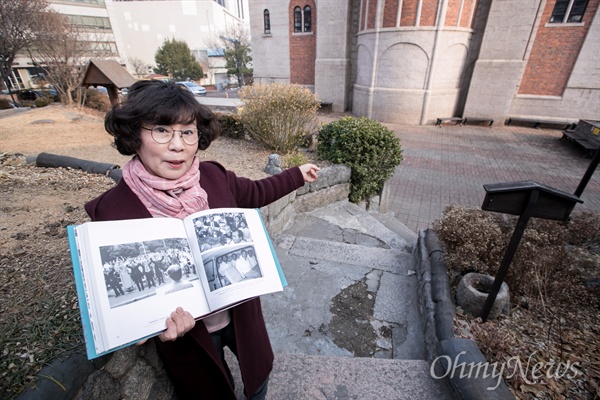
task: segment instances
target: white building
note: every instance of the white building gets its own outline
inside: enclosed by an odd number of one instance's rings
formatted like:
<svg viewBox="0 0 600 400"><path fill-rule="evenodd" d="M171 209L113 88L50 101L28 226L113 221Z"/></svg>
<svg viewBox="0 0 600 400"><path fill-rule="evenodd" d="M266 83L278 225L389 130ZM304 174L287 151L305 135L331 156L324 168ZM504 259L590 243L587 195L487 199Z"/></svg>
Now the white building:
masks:
<svg viewBox="0 0 600 400"><path fill-rule="evenodd" d="M209 84L225 85L228 80L221 51L211 49L209 43L218 33L226 31L228 26L248 25L248 0L165 0L161 1L145 0L48 0L52 9L68 16L71 21L84 29L93 43L94 54L90 54L90 58L113 59L126 66L131 74L140 77L133 66L133 62L139 61L146 67L145 74L150 74L155 66L154 55L166 39L175 39L185 41L202 66L206 76L202 83ZM30 59L22 55L15 60L11 82L14 88L26 88L37 87L36 79L44 71L34 67Z"/></svg>
<svg viewBox="0 0 600 400"><path fill-rule="evenodd" d="M109 12L113 0L49 0L50 8L67 16L72 23L77 25L88 38L91 43L92 52L89 58L113 59L123 64L126 59L125 47L118 27ZM37 87L37 78L43 75L43 70L33 66L33 62L24 54L19 54L13 65L13 73L11 79L12 86L19 89Z"/></svg>
<svg viewBox="0 0 600 400"><path fill-rule="evenodd" d="M155 64L154 57L156 52L168 38L185 41L196 58L200 62L207 77L201 82L205 84L218 84L227 82L226 71L222 68L224 64L218 52L214 52L210 47L211 41L230 26L247 24L248 6L247 0L190 0L154 1L135 0L131 1L114 1L109 9L111 15L123 36L128 68L131 73L135 73L133 64L141 62L150 73Z"/></svg>

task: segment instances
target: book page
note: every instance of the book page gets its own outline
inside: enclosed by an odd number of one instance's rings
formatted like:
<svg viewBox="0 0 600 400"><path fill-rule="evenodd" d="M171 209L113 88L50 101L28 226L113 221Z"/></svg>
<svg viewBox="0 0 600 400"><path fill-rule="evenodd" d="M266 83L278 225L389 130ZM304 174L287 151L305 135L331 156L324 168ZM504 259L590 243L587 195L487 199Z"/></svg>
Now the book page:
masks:
<svg viewBox="0 0 600 400"><path fill-rule="evenodd" d="M91 317L96 322L95 329L101 329L102 342L96 345L99 353L166 330L165 320L179 305L196 317L207 314L210 310L203 294L199 276L181 220L166 218L151 218L146 219L86 223L76 228L77 233L89 243L89 253L84 257L86 288L94 287L91 297Z"/></svg>
<svg viewBox="0 0 600 400"><path fill-rule="evenodd" d="M217 310L238 302L265 294L283 290L283 284L280 274L279 263L273 250L258 209L221 208L208 210L188 216L184 221L190 236L190 246L195 257L200 255L205 269L200 277L209 304L212 310Z"/></svg>

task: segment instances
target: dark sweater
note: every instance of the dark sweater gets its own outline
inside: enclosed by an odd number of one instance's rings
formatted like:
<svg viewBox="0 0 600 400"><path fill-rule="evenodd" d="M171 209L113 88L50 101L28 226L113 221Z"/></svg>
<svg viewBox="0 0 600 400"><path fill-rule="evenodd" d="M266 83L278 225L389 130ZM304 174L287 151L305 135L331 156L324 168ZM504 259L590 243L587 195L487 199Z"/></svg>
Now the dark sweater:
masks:
<svg viewBox="0 0 600 400"><path fill-rule="evenodd" d="M156 337L155 342L159 353L180 399L235 399L235 395L207 329L202 321L197 321L195 327L181 338L171 342L162 342ZM292 168L277 175L256 181L239 177L216 162L200 162L200 181L202 188L208 193L209 208L231 207L256 208L267 205L304 185L304 180L300 168ZM263 317L259 298L246 302L232 308L231 313L235 331L239 362L246 393L253 394L268 376L272 368L274 358ZM93 221L132 219L153 217L122 178L116 186L84 206Z"/></svg>

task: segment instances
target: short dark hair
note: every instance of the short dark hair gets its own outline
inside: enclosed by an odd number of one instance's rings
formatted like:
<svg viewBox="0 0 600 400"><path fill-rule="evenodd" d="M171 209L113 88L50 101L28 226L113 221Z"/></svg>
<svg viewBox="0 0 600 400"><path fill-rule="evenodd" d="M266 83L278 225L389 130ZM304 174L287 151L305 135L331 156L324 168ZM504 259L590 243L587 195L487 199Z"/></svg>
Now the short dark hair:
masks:
<svg viewBox="0 0 600 400"><path fill-rule="evenodd" d="M195 121L199 134L199 149L204 150L209 147L210 143L220 135L221 129L216 116L209 108L197 102L193 94L174 83L154 80L136 82L129 89L127 97L123 102L113 107L107 114L105 118L105 129L114 139L114 146L123 155L135 155L141 144L140 132L143 124L156 125L188 124Z"/></svg>
<svg viewBox="0 0 600 400"><path fill-rule="evenodd" d="M181 280L182 276L182 271L180 266L175 264L173 264L167 269L167 273L171 279L177 282Z"/></svg>

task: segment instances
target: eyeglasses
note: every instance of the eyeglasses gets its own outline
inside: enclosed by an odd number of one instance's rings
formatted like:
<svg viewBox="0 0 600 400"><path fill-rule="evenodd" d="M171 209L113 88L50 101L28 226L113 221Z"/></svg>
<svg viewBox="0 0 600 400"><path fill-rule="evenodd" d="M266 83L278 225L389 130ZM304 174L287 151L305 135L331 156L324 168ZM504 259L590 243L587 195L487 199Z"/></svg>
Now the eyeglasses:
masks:
<svg viewBox="0 0 600 400"><path fill-rule="evenodd" d="M168 126L157 125L152 128L141 127L151 132L151 136L154 141L161 144L165 144L170 142L173 139L175 132L179 132L182 139L186 144L191 145L197 144L199 140L198 129L190 128L182 130L175 130Z"/></svg>

